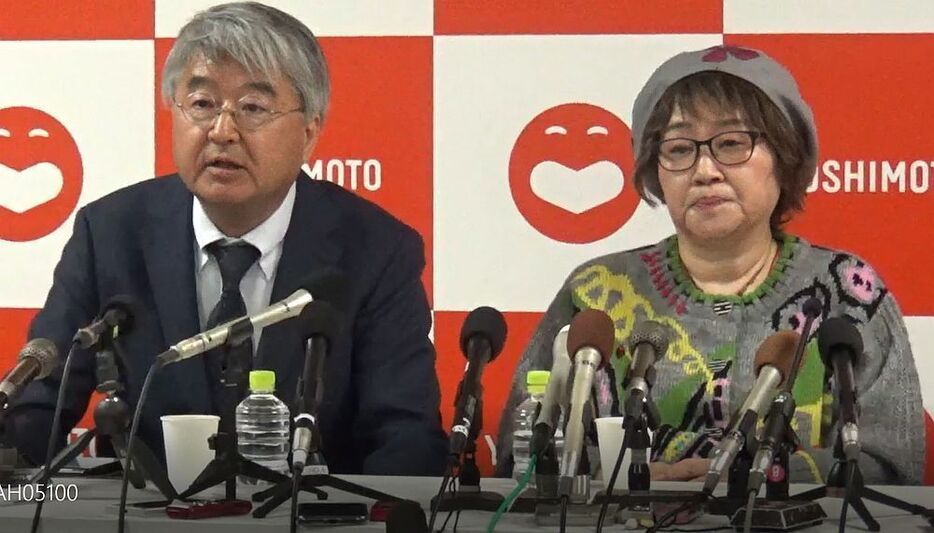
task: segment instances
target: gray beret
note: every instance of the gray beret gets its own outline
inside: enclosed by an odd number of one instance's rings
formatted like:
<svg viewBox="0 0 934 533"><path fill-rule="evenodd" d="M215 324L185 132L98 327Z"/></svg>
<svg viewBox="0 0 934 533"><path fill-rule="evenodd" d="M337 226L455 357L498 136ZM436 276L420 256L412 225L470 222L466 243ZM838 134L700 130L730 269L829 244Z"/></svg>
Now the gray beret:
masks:
<svg viewBox="0 0 934 533"><path fill-rule="evenodd" d="M760 89L778 108L788 120L793 129L805 140L806 152L805 164L811 168L811 175L816 171L818 146L815 123L811 109L802 98L795 80L787 69L761 51L731 46L718 46L707 49L681 53L668 60L655 70L636 98L634 103L631 123L634 154L638 159L642 143L642 139L648 118L667 89L679 80L696 73L707 71L718 71L743 79Z"/></svg>

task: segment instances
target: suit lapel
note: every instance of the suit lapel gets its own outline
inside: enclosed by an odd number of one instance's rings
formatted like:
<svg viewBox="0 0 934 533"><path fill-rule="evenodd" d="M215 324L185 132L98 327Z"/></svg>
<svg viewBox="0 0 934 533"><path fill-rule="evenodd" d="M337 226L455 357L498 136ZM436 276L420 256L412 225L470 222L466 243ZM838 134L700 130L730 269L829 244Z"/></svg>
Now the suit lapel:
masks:
<svg viewBox="0 0 934 533"><path fill-rule="evenodd" d="M194 266L194 240L191 215L193 198L177 176L158 178L174 181L163 190L163 195L150 199L148 204L149 218L142 231L142 250L151 288L163 335L164 349L177 342L199 332L199 326ZM192 358L166 368L163 372L170 372L181 390L197 390L196 386L204 387L204 371L202 358Z"/></svg>
<svg viewBox="0 0 934 533"><path fill-rule="evenodd" d="M324 194L324 185L316 183L304 173L300 173L296 183L296 198L289 226L283 241L283 250L278 266L270 302L275 302L285 298L295 291L310 274L326 266L337 266L343 254L343 246L339 234L341 227L339 210L327 201ZM265 328L262 334L255 367L276 370L278 392L285 398L292 398L296 381L302 371L304 356L302 339L292 320Z"/></svg>

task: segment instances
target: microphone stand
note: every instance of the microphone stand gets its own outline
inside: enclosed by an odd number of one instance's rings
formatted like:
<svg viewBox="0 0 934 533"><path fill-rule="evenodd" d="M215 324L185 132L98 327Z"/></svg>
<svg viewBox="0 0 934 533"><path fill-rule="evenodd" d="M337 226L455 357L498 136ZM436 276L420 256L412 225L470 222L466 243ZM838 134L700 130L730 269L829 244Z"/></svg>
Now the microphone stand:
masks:
<svg viewBox="0 0 934 533"><path fill-rule="evenodd" d="M5 426L6 406L0 410L0 483L21 483L26 480L15 474L15 469L19 463L19 457L18 450L7 441Z"/></svg>
<svg viewBox="0 0 934 533"><path fill-rule="evenodd" d="M129 468L128 476L136 489L145 488L145 479L149 478L165 498L166 505L178 496L169 480L165 469L150 448L136 437L131 460L127 457L127 433L129 426L131 409L128 403L118 395L125 390L121 378L121 368L125 367L125 357L114 335L114 328L110 328L105 334L101 335L96 356L96 391L107 396L96 405L94 412L95 427L90 429L56 455L50 463L48 476L43 467L29 478L29 483L35 483L42 479L47 479L54 475L83 452L97 435L109 436L117 456L116 461L87 469L82 474L86 476L105 475L118 471L122 468Z"/></svg>
<svg viewBox="0 0 934 533"><path fill-rule="evenodd" d="M751 433L737 454L728 472L727 483L727 492L725 498L707 499L707 512L712 515L733 516L737 510L746 505L748 492L748 479L757 445L753 428Z"/></svg>
<svg viewBox="0 0 934 533"><path fill-rule="evenodd" d="M847 498L851 506L870 531L880 531L881 527L866 507L863 500L871 501L927 518L930 522L934 517L934 511L885 494L864 485L862 473L857 461L847 461L843 451L842 438L839 434L833 450L835 461L828 474L826 484L820 487L806 491L796 495L794 499L812 501L826 497L839 498ZM846 494L848 480L850 493ZM849 477L846 473L849 468ZM838 431L843 432L841 427Z"/></svg>
<svg viewBox="0 0 934 533"><path fill-rule="evenodd" d="M551 437L543 448L535 464L536 485L534 489L526 489L516 500L509 512L518 513L534 513L534 520L537 525L548 527L561 525L561 515L564 515L565 526L587 526L595 523L596 517L594 505L590 501L591 469L588 451L588 443L596 441L593 422L594 416L592 404L588 401L583 411L584 436L580 458L576 472L570 483L570 489L566 505L562 500L560 485L560 471L557 451L555 445L555 434Z"/></svg>
<svg viewBox="0 0 934 533"><path fill-rule="evenodd" d="M812 500L789 497L789 472L790 456L800 445L799 439L791 427L792 416L796 407L794 399L790 392L781 392L773 403L766 419L766 434L773 433L772 429L780 425L781 435L770 464L765 473L766 493L766 500L754 500L755 496L747 485L746 492L737 497L738 489L729 495L722 509L734 511L730 524L738 528L745 526L756 529L766 528L771 530L788 531L822 523L826 515L820 505ZM747 471L747 482L751 473Z"/></svg>
<svg viewBox="0 0 934 533"><path fill-rule="evenodd" d="M432 510L437 506L437 512L449 512L470 510L485 511L496 511L504 500L502 494L481 490L480 483L481 476L475 460L476 446L476 440L482 428L482 400L478 399L473 423L470 428L470 432L466 441L463 459L458 472L458 483L457 490L453 492L444 492L432 498L431 502Z"/></svg>
<svg viewBox="0 0 934 533"><path fill-rule="evenodd" d="M652 519L654 505L680 503L695 501L697 497L695 493L683 491L651 491L651 475L645 450L651 447L650 428L654 433L659 428L661 421L660 414L652 397L649 395L644 398L634 397L627 401L626 412L628 413L623 422L624 438L605 491L598 492L593 502L601 504L601 517L605 517L606 511L603 509L611 504L617 504L619 509L633 509L633 514L628 518L643 519ZM630 454L631 460L628 471L628 490L622 491L612 490L626 452ZM603 526L603 518L598 520L598 532ZM633 402L642 402L641 408Z"/></svg>
<svg viewBox="0 0 934 533"><path fill-rule="evenodd" d="M224 364L221 380L222 384L222 400L218 432L209 439L209 447L215 451L215 457L204 469L189 487L177 496L183 500L221 483L225 484L225 501L237 501L237 479L239 475L275 483L279 483L290 479L285 475L246 459L239 455L235 421L236 406L246 396L247 386L247 368L248 362L238 349L253 336L253 325L247 317L231 324L226 341L221 347Z"/></svg>
<svg viewBox="0 0 934 533"><path fill-rule="evenodd" d="M253 494L252 501L257 502L267 500L253 511L253 518L264 518L270 512L286 501L297 497L299 491L295 490L296 484L299 490L313 493L319 499L327 499L328 495L318 487L329 487L377 501L401 502L401 498L335 477L327 473L327 466L320 451L320 440L317 427L313 425L310 450L308 456L309 461L307 466L313 467L313 471L324 472L307 475L296 471L291 477L282 475L272 487ZM304 401L305 388L302 381L308 377L307 370L297 386L296 405L300 407L295 411L300 411L303 405L313 405L312 412L307 413L314 424L318 416L317 401L309 403ZM306 346L306 367L310 362L312 352L323 353L326 349L327 339L316 334L308 339Z"/></svg>
<svg viewBox="0 0 934 533"><path fill-rule="evenodd" d="M530 442L530 454L537 456L534 469L535 486L527 488L516 498L509 512L520 513L534 513L539 502L558 503L558 481L560 473L558 455L555 443L556 436L554 432L547 440L543 437L544 444L538 445L535 433L545 431L543 423L533 428L533 436Z"/></svg>

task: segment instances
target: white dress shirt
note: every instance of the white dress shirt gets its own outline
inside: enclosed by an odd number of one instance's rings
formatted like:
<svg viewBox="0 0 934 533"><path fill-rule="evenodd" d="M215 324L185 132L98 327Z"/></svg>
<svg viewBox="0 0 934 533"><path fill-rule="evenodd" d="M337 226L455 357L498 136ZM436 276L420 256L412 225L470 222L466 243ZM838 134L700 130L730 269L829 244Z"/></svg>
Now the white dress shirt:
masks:
<svg viewBox="0 0 934 533"><path fill-rule="evenodd" d="M206 250L206 246L218 240L229 242L245 241L260 250L260 258L247 271L241 281L240 289L248 314L253 314L269 305L278 265L282 252L284 237L289 225L295 200L296 188L294 182L283 201L274 213L254 229L239 238L231 238L222 233L207 216L199 200L195 198L193 202L192 219L195 241L195 261L196 285L200 325L203 332L210 314L219 301L222 288L222 279L216 259ZM262 330L253 333L253 350L256 354Z"/></svg>

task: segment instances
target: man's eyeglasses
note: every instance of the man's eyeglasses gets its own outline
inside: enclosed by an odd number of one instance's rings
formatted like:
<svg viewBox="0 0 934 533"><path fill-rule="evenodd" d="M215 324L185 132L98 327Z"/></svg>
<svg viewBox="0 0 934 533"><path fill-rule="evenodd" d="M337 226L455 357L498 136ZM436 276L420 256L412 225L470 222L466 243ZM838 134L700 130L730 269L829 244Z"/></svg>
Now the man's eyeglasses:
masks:
<svg viewBox="0 0 934 533"><path fill-rule="evenodd" d="M757 139L764 138L764 133L753 131L729 131L721 133L703 141L686 138L677 138L665 139L659 143L658 162L664 169L675 172L689 169L695 164L701 147L705 145L709 147L711 154L716 161L725 165L736 165L744 163L750 159L755 147Z"/></svg>
<svg viewBox="0 0 934 533"><path fill-rule="evenodd" d="M245 99L238 101L233 109L226 108L213 99L202 95L190 95L180 102L176 100L174 103L191 122L199 126L204 127L211 126L219 115L226 111L230 113L238 128L249 131L258 129L273 120L288 113L303 111L302 107L281 111L268 109L264 105Z"/></svg>

